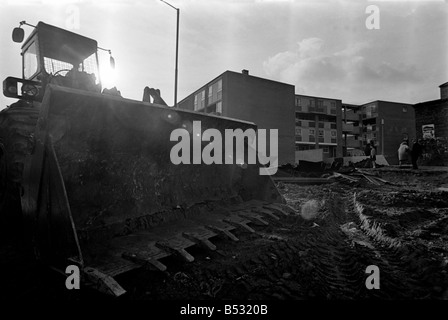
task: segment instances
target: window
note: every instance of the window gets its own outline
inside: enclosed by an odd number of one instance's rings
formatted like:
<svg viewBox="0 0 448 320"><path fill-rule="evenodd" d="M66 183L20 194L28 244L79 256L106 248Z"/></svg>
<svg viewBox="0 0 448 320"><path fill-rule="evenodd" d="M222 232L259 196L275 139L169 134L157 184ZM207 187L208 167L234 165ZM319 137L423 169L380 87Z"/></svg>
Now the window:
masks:
<svg viewBox="0 0 448 320"><path fill-rule="evenodd" d="M309 124L310 127L315 127L316 125L316 123L314 121L310 121Z"/></svg>
<svg viewBox="0 0 448 320"><path fill-rule="evenodd" d="M331 142L332 143L337 143L337 139L333 139L332 137Z"/></svg>
<svg viewBox="0 0 448 320"><path fill-rule="evenodd" d="M323 137L319 137L318 140L319 143L323 143L324 142L324 138Z"/></svg>
<svg viewBox="0 0 448 320"><path fill-rule="evenodd" d="M319 122L318 125L319 128L324 128L324 123L323 122Z"/></svg>
<svg viewBox="0 0 448 320"><path fill-rule="evenodd" d="M317 102L317 106L318 108L322 108L323 106L323 101L322 100L318 100Z"/></svg>
<svg viewBox="0 0 448 320"><path fill-rule="evenodd" d="M301 132L302 132L300 128L295 128L295 133L297 136L301 136Z"/></svg>
<svg viewBox="0 0 448 320"><path fill-rule="evenodd" d="M222 103L220 100L218 103L217 101L216 108L216 112L220 114L222 114Z"/></svg>
<svg viewBox="0 0 448 320"><path fill-rule="evenodd" d="M210 86L208 89L208 98L210 104L212 102L213 92L213 86Z"/></svg>
<svg viewBox="0 0 448 320"><path fill-rule="evenodd" d="M403 113L407 113L408 111L408 110L407 106L403 106L403 110L402 108Z"/></svg>
<svg viewBox="0 0 448 320"><path fill-rule="evenodd" d="M38 62L36 48L35 42L33 42L27 49L25 53L24 54L24 75L25 79L28 79L32 77L38 70Z"/></svg>
<svg viewBox="0 0 448 320"><path fill-rule="evenodd" d="M310 135L309 137L309 141L311 142L315 142L315 136L314 135Z"/></svg>
<svg viewBox="0 0 448 320"><path fill-rule="evenodd" d="M331 123L330 126L331 129L337 129L337 124L335 123Z"/></svg>
<svg viewBox="0 0 448 320"><path fill-rule="evenodd" d="M315 129L309 129L309 134L313 136L315 135Z"/></svg>
<svg viewBox="0 0 448 320"><path fill-rule="evenodd" d="M221 79L219 80L208 87L208 105L214 104L216 102L221 100L222 98L222 81Z"/></svg>
<svg viewBox="0 0 448 320"><path fill-rule="evenodd" d="M195 112L197 110L203 109L205 106L205 90L202 91L195 95L194 102L194 108Z"/></svg>
<svg viewBox="0 0 448 320"><path fill-rule="evenodd" d="M220 79L217 83L217 100L221 100L222 98L222 79Z"/></svg>
<svg viewBox="0 0 448 320"><path fill-rule="evenodd" d="M323 137L324 135L324 130L320 130L320 128L318 132L319 136L319 137Z"/></svg>
<svg viewBox="0 0 448 320"><path fill-rule="evenodd" d="M337 132L332 130L331 132L331 136L334 137L338 136L337 135Z"/></svg>
<svg viewBox="0 0 448 320"><path fill-rule="evenodd" d="M318 100L317 103L317 112L324 112L323 100L322 102L322 100Z"/></svg>
<svg viewBox="0 0 448 320"><path fill-rule="evenodd" d="M335 115L336 113L336 103L334 102L330 102L330 114Z"/></svg>
<svg viewBox="0 0 448 320"><path fill-rule="evenodd" d="M315 111L315 101L314 100L310 100L310 111Z"/></svg>
<svg viewBox="0 0 448 320"><path fill-rule="evenodd" d="M298 96L296 99L296 106L301 106L301 100Z"/></svg>
<svg viewBox="0 0 448 320"><path fill-rule="evenodd" d="M329 147L324 147L323 150L324 153L329 153Z"/></svg>

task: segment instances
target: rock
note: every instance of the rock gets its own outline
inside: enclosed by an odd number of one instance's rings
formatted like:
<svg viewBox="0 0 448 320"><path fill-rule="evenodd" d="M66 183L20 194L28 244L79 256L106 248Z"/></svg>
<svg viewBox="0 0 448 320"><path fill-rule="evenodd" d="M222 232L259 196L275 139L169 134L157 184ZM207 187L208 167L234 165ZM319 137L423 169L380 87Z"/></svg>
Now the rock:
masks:
<svg viewBox="0 0 448 320"><path fill-rule="evenodd" d="M282 277L285 279L290 279L292 275L290 274L292 273L283 273Z"/></svg>

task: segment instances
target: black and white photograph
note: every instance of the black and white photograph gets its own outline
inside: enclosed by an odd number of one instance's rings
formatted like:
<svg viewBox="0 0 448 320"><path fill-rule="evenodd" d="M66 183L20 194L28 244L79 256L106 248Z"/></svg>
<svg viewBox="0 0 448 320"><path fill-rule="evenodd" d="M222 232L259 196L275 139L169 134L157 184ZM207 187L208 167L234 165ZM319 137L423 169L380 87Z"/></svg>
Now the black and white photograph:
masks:
<svg viewBox="0 0 448 320"><path fill-rule="evenodd" d="M280 310L300 301L423 301L448 300L448 0L4 0L0 0L0 77L3 84L0 99L0 289L2 301L106 302L143 301L149 306L163 306L167 316L206 318L249 315L261 318L280 318Z"/></svg>

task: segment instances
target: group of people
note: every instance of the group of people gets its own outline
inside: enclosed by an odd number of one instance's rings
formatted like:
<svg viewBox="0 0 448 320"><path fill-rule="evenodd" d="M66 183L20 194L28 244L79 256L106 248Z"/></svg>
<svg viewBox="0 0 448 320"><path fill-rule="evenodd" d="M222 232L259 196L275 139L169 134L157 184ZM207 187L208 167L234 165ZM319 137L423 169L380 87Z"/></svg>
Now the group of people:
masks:
<svg viewBox="0 0 448 320"><path fill-rule="evenodd" d="M421 139L416 140L415 138L413 141L412 147L413 148L409 147L409 143L407 139L405 139L400 145L398 151L399 165L402 166L408 159L410 154L413 169L418 169L418 167L417 162L419 157L423 154L423 150L422 141Z"/></svg>
<svg viewBox="0 0 448 320"><path fill-rule="evenodd" d="M423 153L423 147L421 138L417 140L415 138L413 141L412 148L409 147L409 142L406 138L400 145L398 151L399 165L402 166L408 159L410 154L413 169L418 169L417 163L418 159ZM376 168L376 161L377 147L372 139L367 145L365 150L365 154L369 157L373 168Z"/></svg>

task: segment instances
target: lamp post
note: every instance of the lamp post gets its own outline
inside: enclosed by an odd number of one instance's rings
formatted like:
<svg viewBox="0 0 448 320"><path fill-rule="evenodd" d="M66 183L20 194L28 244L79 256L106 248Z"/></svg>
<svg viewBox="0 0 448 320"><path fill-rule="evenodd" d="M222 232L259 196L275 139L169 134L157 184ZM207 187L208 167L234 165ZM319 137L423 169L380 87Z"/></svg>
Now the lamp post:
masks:
<svg viewBox="0 0 448 320"><path fill-rule="evenodd" d="M175 67L175 80L174 99L174 107L177 108L177 94L178 74L178 53L179 33L179 23L180 9L175 7L169 3L163 0L159 0L162 2L168 5L177 11L177 18L176 37L176 48Z"/></svg>
<svg viewBox="0 0 448 320"><path fill-rule="evenodd" d="M382 155L384 155L384 120L382 117L381 122L381 137Z"/></svg>

